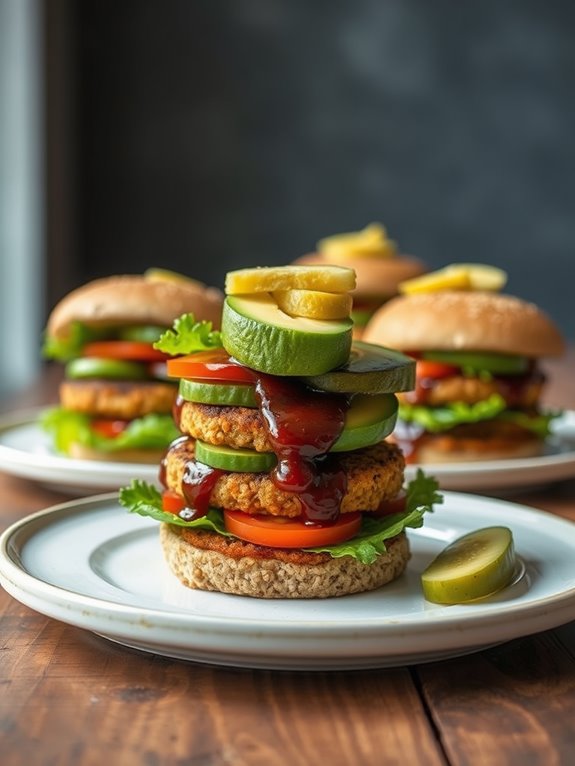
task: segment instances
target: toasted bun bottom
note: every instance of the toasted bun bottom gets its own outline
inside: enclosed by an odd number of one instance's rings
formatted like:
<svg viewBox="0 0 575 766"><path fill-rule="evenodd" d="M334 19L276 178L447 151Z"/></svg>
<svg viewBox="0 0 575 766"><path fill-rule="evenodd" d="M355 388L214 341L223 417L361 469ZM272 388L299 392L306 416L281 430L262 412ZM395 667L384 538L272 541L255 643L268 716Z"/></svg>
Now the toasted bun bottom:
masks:
<svg viewBox="0 0 575 766"><path fill-rule="evenodd" d="M387 552L370 565L363 564L350 557L332 558L324 554L310 554L317 559L317 563L298 563L296 553L292 562L284 550L281 557L274 558L272 549L264 549L268 555L264 557L228 555L219 550L198 547L182 538L179 527L162 523L160 530L161 542L166 560L171 571L184 584L189 588L262 598L326 598L373 590L392 581L401 575L405 569L410 556L408 539L405 532L386 542ZM205 536L214 538L220 536L206 532ZM254 548L248 544L247 551Z"/></svg>
<svg viewBox="0 0 575 766"><path fill-rule="evenodd" d="M484 439L457 437L443 435L426 435L416 446L415 451L411 454L406 455L406 462L422 464L457 463L533 457L541 455L544 449L544 441L538 438L512 439L490 438ZM403 449L408 452L404 444Z"/></svg>
<svg viewBox="0 0 575 766"><path fill-rule="evenodd" d="M109 451L102 451L87 447L79 443L71 443L69 450L69 456L75 459L114 462L121 462L153 464L158 464L164 455L165 450L159 450L129 449Z"/></svg>

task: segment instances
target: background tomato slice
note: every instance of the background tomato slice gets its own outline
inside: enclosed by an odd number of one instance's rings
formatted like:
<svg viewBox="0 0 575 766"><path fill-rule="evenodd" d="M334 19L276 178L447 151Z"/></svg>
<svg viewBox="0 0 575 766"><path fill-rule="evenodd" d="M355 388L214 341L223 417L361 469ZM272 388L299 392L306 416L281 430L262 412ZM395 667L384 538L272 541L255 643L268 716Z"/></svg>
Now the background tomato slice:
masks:
<svg viewBox="0 0 575 766"><path fill-rule="evenodd" d="M265 546L281 548L304 548L335 544L353 538L358 532L361 525L361 513L348 513L340 515L339 519L332 525L308 525L297 519L292 519L259 515L250 515L241 511L229 510L224 510L224 521L227 531L246 541Z"/></svg>
<svg viewBox="0 0 575 766"><path fill-rule="evenodd" d="M454 376L460 374L460 369L456 366L434 361L424 360L417 360L416 364L417 376L420 378L430 378L437 379Z"/></svg>
<svg viewBox="0 0 575 766"><path fill-rule="evenodd" d="M95 419L91 422L91 429L99 434L107 438L112 438L116 437L120 434L127 428L129 421L125 420Z"/></svg>
<svg viewBox="0 0 575 766"><path fill-rule="evenodd" d="M172 358L167 361L167 372L171 377L188 378L199 380L206 379L213 381L219 381L235 383L254 383L254 372L231 358L224 349L215 349L210 351L200 352L180 357Z"/></svg>
<svg viewBox="0 0 575 766"><path fill-rule="evenodd" d="M169 358L167 354L155 349L148 343L136 341L132 341L111 340L109 341L96 341L85 345L83 349L83 356L90 357L157 362L165 360Z"/></svg>

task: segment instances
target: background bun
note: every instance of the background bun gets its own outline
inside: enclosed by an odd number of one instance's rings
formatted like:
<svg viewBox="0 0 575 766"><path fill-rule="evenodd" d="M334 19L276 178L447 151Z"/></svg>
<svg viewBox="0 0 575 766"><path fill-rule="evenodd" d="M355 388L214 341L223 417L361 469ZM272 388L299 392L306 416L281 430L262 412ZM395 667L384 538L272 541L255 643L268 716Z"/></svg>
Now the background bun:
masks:
<svg viewBox="0 0 575 766"><path fill-rule="evenodd" d="M123 275L98 279L86 284L71 292L60 301L49 316L46 331L49 336L60 338L66 336L71 322L79 321L87 325L96 326L131 324L147 324L171 326L175 318L184 313L193 312L197 320L211 320L216 329L220 326L223 296L219 290L191 280L148 279L141 275Z"/></svg>
<svg viewBox="0 0 575 766"><path fill-rule="evenodd" d="M351 258L338 264L355 270L357 283L352 295L359 296L372 296L387 299L397 294L398 285L403 281L423 274L427 269L422 261L412 256L398 255L394 257L384 258L371 257L361 258ZM324 264L328 262L324 256L318 253L312 253L301 257L293 262L299 264Z"/></svg>
<svg viewBox="0 0 575 766"><path fill-rule="evenodd" d="M477 350L522 355L530 357L559 356L565 351L565 343L558 329L548 316L535 305L509 295L484 292L442 291L395 297L375 313L364 331L363 340L406 351L435 350Z"/></svg>

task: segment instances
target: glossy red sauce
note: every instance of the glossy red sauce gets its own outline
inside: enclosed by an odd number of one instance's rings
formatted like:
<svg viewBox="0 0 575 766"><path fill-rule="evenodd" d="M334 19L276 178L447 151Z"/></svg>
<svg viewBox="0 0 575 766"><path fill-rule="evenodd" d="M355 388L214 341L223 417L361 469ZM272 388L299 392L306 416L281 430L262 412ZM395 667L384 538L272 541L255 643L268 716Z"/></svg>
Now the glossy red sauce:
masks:
<svg viewBox="0 0 575 766"><path fill-rule="evenodd" d="M292 379L259 374L256 383L256 397L269 439L279 463L271 472L271 479L278 488L285 491L298 493L306 521L314 523L330 523L338 519L341 502L346 489L346 474L338 466L336 459L327 453L342 432L349 403L347 397L315 391Z"/></svg>
<svg viewBox="0 0 575 766"><path fill-rule="evenodd" d="M280 490L297 493L302 505L302 514L306 522L312 524L330 524L337 520L347 484L345 473L339 466L337 458L327 453L342 433L349 401L346 396L314 391L294 379L267 375L253 371L253 377L258 405L270 443L278 459L277 466L269 473L272 480ZM206 513L209 506L209 497L218 478L227 472L210 468L194 460L186 462L182 491L196 518ZM173 411L175 421L179 428L184 400L178 396ZM165 458L160 468L160 481L166 487Z"/></svg>

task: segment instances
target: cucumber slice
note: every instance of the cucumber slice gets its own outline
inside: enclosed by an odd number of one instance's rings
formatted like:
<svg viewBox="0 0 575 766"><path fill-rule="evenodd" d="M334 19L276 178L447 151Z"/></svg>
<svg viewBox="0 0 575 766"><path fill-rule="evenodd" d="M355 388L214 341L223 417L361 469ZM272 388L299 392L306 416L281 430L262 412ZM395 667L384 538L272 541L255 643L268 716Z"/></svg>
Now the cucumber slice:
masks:
<svg viewBox="0 0 575 766"><path fill-rule="evenodd" d="M209 404L228 406L238 406L252 408L257 407L254 387L248 384L244 385L236 384L212 383L187 379L181 379L179 385L179 395L187 401Z"/></svg>
<svg viewBox="0 0 575 766"><path fill-rule="evenodd" d="M394 429L397 417L398 405L396 397L392 394L371 395L355 395L347 413L344 429L332 448L334 452L352 451L378 443L388 436Z"/></svg>
<svg viewBox="0 0 575 766"><path fill-rule="evenodd" d="M454 541L437 556L421 575L421 580L425 598L429 601L441 604L455 604L476 600L492 594L506 587L514 577L516 562L512 532L508 527L489 527L472 532Z"/></svg>
<svg viewBox="0 0 575 766"><path fill-rule="evenodd" d="M529 361L526 357L493 353L454 351L426 351L422 353L422 359L441 362L464 368L474 372L486 371L496 375L512 375L525 373L529 367Z"/></svg>
<svg viewBox="0 0 575 766"><path fill-rule="evenodd" d="M158 340L162 334L166 331L166 327L149 325L135 325L121 328L118 333L118 337L122 340L143 342L152 344Z"/></svg>
<svg viewBox="0 0 575 766"><path fill-rule="evenodd" d="M337 393L355 393L380 394L411 390L415 385L415 360L397 351L380 346L354 340L348 361L339 368L320 375L302 377L303 381L312 388Z"/></svg>
<svg viewBox="0 0 575 766"><path fill-rule="evenodd" d="M277 459L274 453L260 452L243 449L235 449L224 446L216 446L197 440L195 444L195 456L196 460L214 468L230 471L256 473L270 470L277 464Z"/></svg>
<svg viewBox="0 0 575 766"><path fill-rule="evenodd" d="M140 380L149 378L146 365L138 362L119 360L106 359L94 357L81 357L68 362L65 368L65 374L68 379L83 379L98 378L120 380Z"/></svg>
<svg viewBox="0 0 575 766"><path fill-rule="evenodd" d="M353 324L351 319L333 320L320 320L301 317L293 317L281 311L277 304L268 293L247 296L228 296L224 303L222 319L221 338L226 351L248 367L269 374L284 376L320 375L347 362L351 346Z"/></svg>

